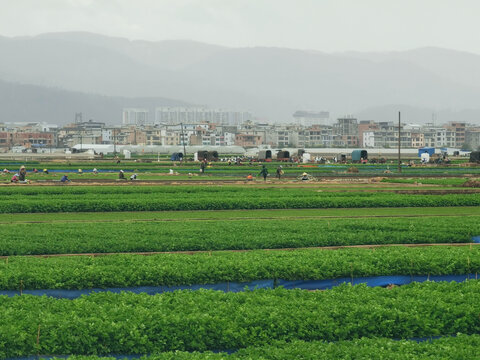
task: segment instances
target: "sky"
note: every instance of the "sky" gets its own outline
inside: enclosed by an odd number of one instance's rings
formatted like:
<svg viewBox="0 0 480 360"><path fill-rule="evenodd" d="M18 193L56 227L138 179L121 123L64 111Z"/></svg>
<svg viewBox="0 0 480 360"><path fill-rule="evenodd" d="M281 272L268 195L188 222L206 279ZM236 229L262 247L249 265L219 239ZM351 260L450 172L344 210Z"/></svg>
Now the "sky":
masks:
<svg viewBox="0 0 480 360"><path fill-rule="evenodd" d="M0 35L11 37L16 36L31 36L47 32L85 31L137 40L155 41L185 39L234 47L268 46L315 50L329 52L356 51L386 51L405 50L427 46L433 46L466 51L480 54L480 43L477 38L480 33L480 1L476 0L0 0Z"/></svg>

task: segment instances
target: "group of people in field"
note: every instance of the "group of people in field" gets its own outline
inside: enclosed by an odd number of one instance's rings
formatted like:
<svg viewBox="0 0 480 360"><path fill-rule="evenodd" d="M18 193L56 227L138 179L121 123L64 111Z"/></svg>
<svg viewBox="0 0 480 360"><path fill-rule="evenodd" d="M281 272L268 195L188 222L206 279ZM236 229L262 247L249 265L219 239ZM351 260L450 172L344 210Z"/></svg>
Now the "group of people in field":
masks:
<svg viewBox="0 0 480 360"><path fill-rule="evenodd" d="M269 174L269 172L266 166L267 165L262 165L262 167L259 174L258 175L263 177L263 179L265 182ZM279 165L276 170L276 178L280 180L284 174L283 166ZM300 179L303 181L307 181L310 180L310 176L305 172L301 175ZM250 172L247 177L247 181L253 181L253 176Z"/></svg>
<svg viewBox="0 0 480 360"><path fill-rule="evenodd" d="M26 167L22 165L18 172L14 172L10 180L11 183L28 183L27 176L27 172ZM71 181L67 174L63 174L60 180L63 183L67 183ZM121 180L126 180L126 178L123 170L120 170L118 177ZM5 176L6 175L13 173L5 167L2 172ZM131 180L137 180L137 173L133 173L129 178ZM95 167L92 171L93 175L98 175L98 171ZM38 169L34 168L31 172L35 174L39 173ZM77 172L79 175L83 175L83 170L79 168ZM43 169L43 174L48 175L49 173L48 169Z"/></svg>
<svg viewBox="0 0 480 360"><path fill-rule="evenodd" d="M13 175L11 179L11 183L26 183L28 182L26 178L27 172L25 166L21 166L18 172ZM260 172L258 175L262 177L265 182L269 175L269 171L266 165L262 165ZM283 166L279 165L276 169L276 178L280 180L284 174ZM203 175L208 164L206 160L200 162L200 171ZM127 180L127 179L123 170L120 170L118 174L118 179L121 180ZM66 183L71 181L66 173L61 177L60 182ZM309 180L309 177L307 173L303 173L301 177L303 181ZM138 174L134 173L128 178L131 180L137 180ZM246 177L247 181L254 181L254 177L251 173ZM91 172L96 175L98 174L98 170L95 167ZM10 172L6 167L3 171L4 174L9 174ZM49 174L48 169L43 169L43 174ZM83 170L78 168L78 174L81 175L83 174ZM38 171L35 167L32 171L34 173L38 173Z"/></svg>
<svg viewBox="0 0 480 360"><path fill-rule="evenodd" d="M18 172L14 173L10 181L13 183L27 183L28 181L26 177L27 173L25 166L21 166ZM5 168L3 171L4 174L10 174L10 172L9 170Z"/></svg>
<svg viewBox="0 0 480 360"><path fill-rule="evenodd" d="M123 170L120 170L118 176L119 180L126 180L125 174ZM134 173L130 176L130 180L137 180L137 176L139 176L135 173Z"/></svg>

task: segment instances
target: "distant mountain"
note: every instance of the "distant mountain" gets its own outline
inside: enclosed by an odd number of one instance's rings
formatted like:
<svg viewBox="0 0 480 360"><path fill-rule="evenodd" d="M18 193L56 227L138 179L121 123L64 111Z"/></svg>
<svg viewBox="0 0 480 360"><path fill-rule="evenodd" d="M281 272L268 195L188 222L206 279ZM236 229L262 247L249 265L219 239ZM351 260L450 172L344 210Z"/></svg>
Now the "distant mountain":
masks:
<svg viewBox="0 0 480 360"><path fill-rule="evenodd" d="M398 60L414 64L437 75L458 83L476 88L480 88L480 55L467 52L450 50L441 48L429 47L425 47L412 50L400 52L369 53L353 52L342 53L345 56L377 62L381 62Z"/></svg>
<svg viewBox="0 0 480 360"><path fill-rule="evenodd" d="M0 122L44 122L62 124L72 123L76 112L83 112L85 120L93 119L110 124L116 124L121 123L122 109L128 107L138 107L151 109L152 117L155 106L189 106L189 104L179 101L160 98L139 98L111 97L64 90L31 85L24 85L0 81Z"/></svg>
<svg viewBox="0 0 480 360"><path fill-rule="evenodd" d="M81 32L71 32L67 33L51 33L41 34L35 38L40 39L59 41L64 41L107 49L131 58L140 63L160 69L169 70L176 70L205 59L228 48L220 46L208 44L187 40L183 40L152 42L139 40L130 41L126 39L110 37L91 33Z"/></svg>
<svg viewBox="0 0 480 360"><path fill-rule="evenodd" d="M336 115L359 113L363 110L397 104L405 104L414 108L423 108L438 112L446 110L461 116L460 109L480 109L480 56L446 49L427 48L395 53L341 53L329 54L320 52L278 48L231 48L188 41L133 41L87 33L53 33L34 37L0 38L0 79L112 96L133 97L156 97L178 99L191 103L236 110L248 110L258 117L272 121L290 121L295 110L327 110Z"/></svg>

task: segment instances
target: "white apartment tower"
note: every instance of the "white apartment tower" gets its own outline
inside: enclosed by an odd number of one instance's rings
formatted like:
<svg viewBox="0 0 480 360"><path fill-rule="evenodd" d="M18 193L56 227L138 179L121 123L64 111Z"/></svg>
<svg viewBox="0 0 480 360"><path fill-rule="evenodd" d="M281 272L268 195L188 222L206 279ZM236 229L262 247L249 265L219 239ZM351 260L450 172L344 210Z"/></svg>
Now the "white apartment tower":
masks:
<svg viewBox="0 0 480 360"><path fill-rule="evenodd" d="M148 109L138 108L125 108L124 110L123 108L122 119L122 124L125 125L134 125L139 126L148 124L149 111Z"/></svg>

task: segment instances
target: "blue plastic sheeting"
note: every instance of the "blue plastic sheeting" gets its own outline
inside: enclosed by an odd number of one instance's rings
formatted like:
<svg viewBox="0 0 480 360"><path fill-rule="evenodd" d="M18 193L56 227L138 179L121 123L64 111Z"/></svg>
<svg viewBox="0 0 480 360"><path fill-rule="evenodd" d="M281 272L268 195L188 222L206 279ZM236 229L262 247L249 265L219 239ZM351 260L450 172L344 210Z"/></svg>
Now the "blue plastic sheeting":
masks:
<svg viewBox="0 0 480 360"><path fill-rule="evenodd" d="M61 298L74 299L84 295L88 295L97 292L109 292L118 293L126 291L136 293L145 293L151 295L167 292L172 292L178 290L195 290L204 289L217 290L227 292L240 292L246 289L252 290L258 288L274 288L274 280L258 280L256 281L240 283L225 282L216 284L194 285L172 286L154 286L136 287L114 288L107 288L103 289L99 288L75 290L59 289L24 290L23 290L22 294L42 296L44 295L56 298ZM8 290L1 290L0 295L7 295L11 297L16 295L20 295L20 291Z"/></svg>
<svg viewBox="0 0 480 360"><path fill-rule="evenodd" d="M347 277L330 280L298 280L294 281L284 280L277 280L277 286L281 286L287 289L323 290L330 289L344 283L353 283L353 285L361 284L365 284L370 287L394 285L403 285L415 282L435 281L462 282L469 279L476 279L478 275L474 274L468 275L457 275L417 276L386 276L364 277L353 277L355 278Z"/></svg>
<svg viewBox="0 0 480 360"><path fill-rule="evenodd" d="M39 296L45 295L56 298L61 298L74 299L83 295L87 295L98 292L109 292L118 293L126 291L136 293L144 293L152 295L179 290L194 290L205 289L222 291L227 292L239 292L247 290L260 289L269 289L281 286L287 289L323 290L330 289L343 283L364 284L371 287L394 285L403 285L415 282L436 281L461 282L471 279L477 279L477 274L470 274L468 275L436 275L410 276L406 275L392 276L356 277L352 278L348 277L334 279L320 280L260 280L249 282L238 283L232 282L226 282L215 284L171 286L155 286L112 288L107 288L103 289L99 288L75 290L61 289L24 290L22 294L27 294ZM1 290L0 295L6 295L11 297L16 295L20 295L20 291L12 290Z"/></svg>
<svg viewBox="0 0 480 360"><path fill-rule="evenodd" d="M480 235L478 236L476 236L472 237L472 241L475 243L480 243Z"/></svg>

